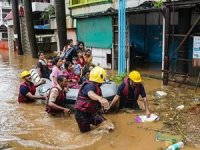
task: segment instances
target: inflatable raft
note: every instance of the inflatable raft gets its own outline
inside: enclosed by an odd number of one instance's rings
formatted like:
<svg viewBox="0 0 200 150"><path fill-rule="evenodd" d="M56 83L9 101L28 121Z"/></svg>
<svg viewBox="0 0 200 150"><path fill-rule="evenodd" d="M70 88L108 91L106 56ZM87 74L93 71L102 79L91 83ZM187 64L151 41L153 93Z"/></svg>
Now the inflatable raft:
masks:
<svg viewBox="0 0 200 150"><path fill-rule="evenodd" d="M40 80L45 80L46 82L46 83L39 86L36 91L36 94L43 95L48 95L51 88L51 80L44 78L40 78L38 74L36 69L32 69L30 70L32 81L35 84L37 84L42 81ZM110 81L106 81L106 82L102 84L100 88L101 88L103 97L111 101L116 94L117 90L117 86L114 82ZM77 100L79 89L69 89L66 93L66 103L69 104L75 104L76 99Z"/></svg>

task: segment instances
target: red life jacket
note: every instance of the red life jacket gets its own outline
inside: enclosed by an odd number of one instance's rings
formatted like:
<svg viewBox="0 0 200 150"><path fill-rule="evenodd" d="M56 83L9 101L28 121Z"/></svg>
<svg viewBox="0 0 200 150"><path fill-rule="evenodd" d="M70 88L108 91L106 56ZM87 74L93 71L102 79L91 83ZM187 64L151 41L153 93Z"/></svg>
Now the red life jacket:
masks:
<svg viewBox="0 0 200 150"><path fill-rule="evenodd" d="M63 90L61 90L57 87L52 87L49 93L49 96L47 97L50 97L51 90L54 88L58 89L58 93L59 92L55 102L53 103L59 106L63 106L63 103L66 97L66 96ZM54 114L58 114L63 113L63 110L59 110L52 108L49 106L48 107L49 99L46 106L46 112L49 113Z"/></svg>
<svg viewBox="0 0 200 150"><path fill-rule="evenodd" d="M125 87L123 91L123 96L127 97L127 101L129 98L129 81L130 79L129 78L125 78L124 81ZM136 100L137 100L141 92L140 88L140 84L139 86L136 86L134 90L135 101Z"/></svg>
<svg viewBox="0 0 200 150"><path fill-rule="evenodd" d="M18 102L21 103L28 103L36 101L33 99L28 98L27 96L23 96L21 92L21 90L20 90L19 91ZM32 82L29 86L25 81L24 84L23 82L20 86L20 89L21 89L22 86L28 87L29 91L32 95L35 95L36 89L36 88Z"/></svg>
<svg viewBox="0 0 200 150"><path fill-rule="evenodd" d="M90 84L94 84L96 88L96 92L95 93L100 96L102 96L102 93L100 87L92 82L86 81L85 81L81 87L79 91L78 97L76 101L75 108L78 110L83 111L81 112L95 113L99 111L100 107L100 103L97 101L92 100L87 96L83 96L81 92L82 92L82 89L86 86L84 85Z"/></svg>

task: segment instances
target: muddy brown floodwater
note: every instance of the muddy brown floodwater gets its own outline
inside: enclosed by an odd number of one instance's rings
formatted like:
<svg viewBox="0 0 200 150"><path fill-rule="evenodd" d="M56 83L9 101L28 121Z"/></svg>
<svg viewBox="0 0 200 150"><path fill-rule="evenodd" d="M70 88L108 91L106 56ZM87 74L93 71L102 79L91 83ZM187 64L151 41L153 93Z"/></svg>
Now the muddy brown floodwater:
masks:
<svg viewBox="0 0 200 150"><path fill-rule="evenodd" d="M19 76L21 71L25 69L29 69L36 64L37 60L30 57L30 55L20 56L12 52L0 50L0 123L0 149L8 149L23 150L40 149L44 150L53 149L62 149L99 150L123 150L121 149L130 150L150 150L165 149L166 146L164 142L159 142L155 140L156 131L150 130L146 130L142 128L148 127L154 129L158 129L163 126L161 122L157 122L138 124L134 123L134 118L139 113L128 113L108 114L105 116L114 122L115 126L115 131L108 133L103 131L95 130L85 134L81 134L78 129L73 115L62 118L55 118L51 117L46 114L44 105L39 102L34 104L17 104L18 89L21 82ZM152 95L148 92L158 88L162 88L162 83L158 80L151 79L144 81L145 86L148 94L148 98L151 104ZM198 150L195 148L185 146L184 149L189 150ZM144 114L144 112L140 112L139 114Z"/></svg>

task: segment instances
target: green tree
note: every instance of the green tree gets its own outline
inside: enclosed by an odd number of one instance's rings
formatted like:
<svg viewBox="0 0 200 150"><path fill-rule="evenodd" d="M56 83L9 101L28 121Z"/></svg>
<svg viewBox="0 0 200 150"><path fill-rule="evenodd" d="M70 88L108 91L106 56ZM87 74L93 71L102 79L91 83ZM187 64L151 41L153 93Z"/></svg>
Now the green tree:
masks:
<svg viewBox="0 0 200 150"><path fill-rule="evenodd" d="M163 5L163 0L156 0L153 5L154 5L155 8L159 8L163 7L164 3Z"/></svg>
<svg viewBox="0 0 200 150"><path fill-rule="evenodd" d="M41 14L41 19L44 20L49 20L51 16L55 15L55 9L53 5L51 5L46 8L44 10Z"/></svg>
<svg viewBox="0 0 200 150"><path fill-rule="evenodd" d="M18 2L18 0L11 0L12 4L12 10L13 18L14 30L15 40L18 47L18 53L19 55L23 55L23 50L22 48L21 37L20 22L19 17ZM10 3L10 0L7 1Z"/></svg>
<svg viewBox="0 0 200 150"><path fill-rule="evenodd" d="M67 38L66 27L66 20L65 5L65 0L54 0L55 11L56 17L57 28L59 41L59 46L61 50L64 46L65 46Z"/></svg>
<svg viewBox="0 0 200 150"><path fill-rule="evenodd" d="M38 48L36 40L34 27L32 13L32 0L23 0L25 15L26 25L27 27L29 40L32 54L33 59L34 58L38 58Z"/></svg>

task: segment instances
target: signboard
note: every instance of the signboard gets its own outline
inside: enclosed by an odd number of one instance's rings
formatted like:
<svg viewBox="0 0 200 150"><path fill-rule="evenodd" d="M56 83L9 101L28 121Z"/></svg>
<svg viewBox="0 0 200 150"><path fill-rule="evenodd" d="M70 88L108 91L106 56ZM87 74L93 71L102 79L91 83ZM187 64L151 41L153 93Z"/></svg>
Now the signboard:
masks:
<svg viewBox="0 0 200 150"><path fill-rule="evenodd" d="M193 66L196 67L200 67L200 36L194 36L193 43Z"/></svg>

